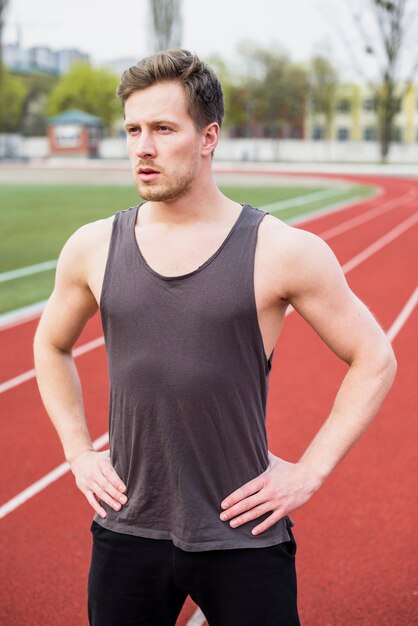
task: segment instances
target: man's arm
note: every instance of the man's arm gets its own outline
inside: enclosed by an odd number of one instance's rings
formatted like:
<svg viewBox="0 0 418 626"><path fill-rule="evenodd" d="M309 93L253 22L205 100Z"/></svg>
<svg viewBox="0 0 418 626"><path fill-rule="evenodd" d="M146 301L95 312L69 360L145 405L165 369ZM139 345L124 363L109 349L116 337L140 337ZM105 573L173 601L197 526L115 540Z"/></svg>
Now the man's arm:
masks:
<svg viewBox="0 0 418 626"><path fill-rule="evenodd" d="M288 238L285 257L281 256L281 270L287 276L285 297L318 334L336 355L349 364L349 369L341 385L329 416L302 456L298 463L289 463L269 453L269 466L265 472L226 497L221 506L224 510L220 518L237 526L252 520L267 512L272 513L265 521L254 528L252 534L258 534L266 530L281 518L303 505L320 487L335 467L344 457L368 427L392 385L396 370L396 361L390 343L369 310L349 289L341 268L333 253L324 241L308 232L291 228Z"/></svg>
<svg viewBox="0 0 418 626"><path fill-rule="evenodd" d="M88 430L85 417L80 379L72 356L72 349L88 320L97 311L98 305L87 283L88 251L92 246L95 225L89 224L77 231L66 243L58 260L54 290L46 306L37 329L34 342L35 367L39 389L46 410L59 435L64 451L65 456L76 478L77 485L97 513L102 517L106 516L105 511L98 501L102 500L118 511L127 500L123 492L127 489L110 464L109 451L95 452Z"/></svg>

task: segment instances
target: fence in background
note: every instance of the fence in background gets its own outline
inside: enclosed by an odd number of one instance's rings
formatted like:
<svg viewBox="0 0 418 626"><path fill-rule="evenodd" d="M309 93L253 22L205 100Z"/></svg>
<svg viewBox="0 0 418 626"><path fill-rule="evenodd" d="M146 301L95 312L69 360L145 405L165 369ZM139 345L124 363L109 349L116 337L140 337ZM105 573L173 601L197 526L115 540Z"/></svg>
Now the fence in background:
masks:
<svg viewBox="0 0 418 626"><path fill-rule="evenodd" d="M252 162L321 163L375 163L380 161L379 144L375 142L285 140L259 139L234 139L222 138L216 150L216 161ZM23 160L48 158L49 149L46 137L23 137L19 135L3 134L0 138L0 159ZM418 142L414 144L406 144L396 143L392 144L389 156L388 163L394 163L418 164ZM125 139L121 138L107 138L100 141L98 154L100 159L127 159Z"/></svg>

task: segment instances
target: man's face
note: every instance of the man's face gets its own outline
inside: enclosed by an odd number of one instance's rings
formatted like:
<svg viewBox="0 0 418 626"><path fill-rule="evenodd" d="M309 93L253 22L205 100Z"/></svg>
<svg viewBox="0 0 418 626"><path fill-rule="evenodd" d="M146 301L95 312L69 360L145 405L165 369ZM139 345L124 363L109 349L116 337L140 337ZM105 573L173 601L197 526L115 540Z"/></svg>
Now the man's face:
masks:
<svg viewBox="0 0 418 626"><path fill-rule="evenodd" d="M125 127L127 131L127 144L129 157L132 165L134 178L140 195L147 200L158 202L167 202L185 195L191 188L199 172L202 141L203 134L198 132L187 110L184 89L178 82L166 81L135 92L125 101Z"/></svg>

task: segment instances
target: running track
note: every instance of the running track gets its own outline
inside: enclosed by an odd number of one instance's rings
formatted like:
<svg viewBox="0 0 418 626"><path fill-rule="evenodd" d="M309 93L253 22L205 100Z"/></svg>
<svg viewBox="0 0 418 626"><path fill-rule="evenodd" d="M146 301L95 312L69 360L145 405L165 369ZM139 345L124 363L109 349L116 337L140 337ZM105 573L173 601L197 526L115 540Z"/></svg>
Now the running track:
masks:
<svg viewBox="0 0 418 626"><path fill-rule="evenodd" d="M299 608L303 626L411 626L418 624L418 587L415 564L417 543L416 518L416 409L418 405L417 374L413 351L418 342L418 306L406 311L393 342L398 361L398 377L374 424L310 502L292 515L296 522L295 533L298 545ZM0 492L2 571L0 581L0 626L85 626L86 582L90 553L90 509L68 473L10 512L2 506L63 462L60 445L41 404L33 377L23 383L16 380L0 397L0 437L2 473ZM418 260L418 180L343 176L347 180L380 186L382 195L304 223L303 227L325 237L345 269L350 287L368 305L387 332L416 289ZM270 450L289 460L296 461L327 415L346 367L324 346L309 326L294 312L288 316L276 349L271 376L267 418ZM107 406L107 374L104 349L102 345L76 358L84 389L86 409L93 439L106 432ZM0 345L3 358L0 364L0 382L9 381L33 368L31 344L37 321L33 320L0 331ZM177 626L201 626L205 622L190 600L186 602ZM102 335L99 318L94 316L77 344L81 346Z"/></svg>

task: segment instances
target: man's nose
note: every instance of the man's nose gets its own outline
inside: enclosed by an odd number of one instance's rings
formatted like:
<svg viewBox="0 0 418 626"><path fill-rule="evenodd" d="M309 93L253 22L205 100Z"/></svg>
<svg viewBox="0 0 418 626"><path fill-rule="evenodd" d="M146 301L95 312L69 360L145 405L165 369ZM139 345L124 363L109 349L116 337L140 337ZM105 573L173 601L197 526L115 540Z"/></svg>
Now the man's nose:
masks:
<svg viewBox="0 0 418 626"><path fill-rule="evenodd" d="M137 140L135 152L138 157L141 158L150 157L154 157L156 153L155 146L154 142L150 133L144 131L138 136Z"/></svg>

